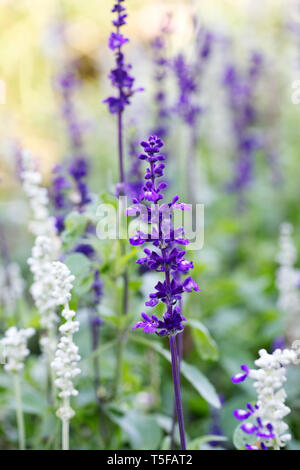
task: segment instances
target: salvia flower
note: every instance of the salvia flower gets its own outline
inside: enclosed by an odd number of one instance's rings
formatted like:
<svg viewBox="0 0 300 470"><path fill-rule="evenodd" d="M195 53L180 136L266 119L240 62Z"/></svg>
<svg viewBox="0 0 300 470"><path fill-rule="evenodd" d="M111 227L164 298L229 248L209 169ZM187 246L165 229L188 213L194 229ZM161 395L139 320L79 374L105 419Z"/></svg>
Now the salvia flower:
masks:
<svg viewBox="0 0 300 470"><path fill-rule="evenodd" d="M54 330L56 324L58 320L56 312L57 303L53 293L53 274L52 263L54 259L53 248L50 237L44 236L38 236L32 251L32 256L27 260L33 275L34 281L30 289L31 294L34 300L36 306L41 316L41 326L49 330Z"/></svg>
<svg viewBox="0 0 300 470"><path fill-rule="evenodd" d="M243 422L240 427L245 434L254 435L256 441L255 445L251 443L246 445L247 450L264 450L271 449L278 450L286 445L291 438L290 434L287 432L288 426L283 420L290 410L285 404L286 394L283 385L286 380L286 366L299 363L299 351L286 349L282 350L278 349L269 355L265 349L259 350L259 358L254 362L258 369L251 369L245 365L241 366L242 372L232 377L232 382L237 383L244 381L248 377L254 380L254 387L257 393L257 401L255 404L247 403L245 409L238 409L234 411L234 417L238 420Z"/></svg>
<svg viewBox="0 0 300 470"><path fill-rule="evenodd" d="M299 318L300 310L300 297L298 284L299 278L299 271L294 267L297 259L297 251L292 238L292 231L293 229L291 225L287 223L283 223L280 228L279 247L279 251L277 257L277 261L279 264L276 275L276 283L279 294L277 304L279 309L285 313L289 319L289 322L293 323L293 335L296 335L295 328L295 319Z"/></svg>
<svg viewBox="0 0 300 470"><path fill-rule="evenodd" d="M228 65L225 71L223 83L228 93L228 98L229 104L232 114L232 125L237 156L236 164L232 181L228 185L228 189L233 192L243 195L244 190L248 188L253 178L254 157L254 153L261 145L261 140L260 136L255 128L257 121L257 111L255 106L254 95L258 80L261 74L263 60L261 55L255 52L251 55L248 70L244 75L233 65Z"/></svg>
<svg viewBox="0 0 300 470"><path fill-rule="evenodd" d="M156 136L150 136L148 140L141 143L144 151L138 158L146 161L149 165L146 170L143 187L138 199L133 199L134 205L127 210L128 216L139 212L144 215L144 221L151 226L151 233L147 234L139 230L130 240L131 245L138 246L150 241L154 248L144 250L145 256L136 261L139 265L145 265L151 270L164 273L165 279L156 283L155 292L150 294L149 300L146 302L146 306L154 307L159 302L163 302L167 308L162 320L154 315L150 316L142 312L142 319L133 328L142 328L145 333L156 333L162 336L171 336L183 331L186 319L181 313L178 304L184 292L199 291L200 289L194 280L189 276L181 280L177 274L187 274L193 268L193 264L184 258L185 252L177 246L186 245L190 242L184 238L183 228L174 228L172 212L175 209L185 210L188 206L178 202L178 196L174 197L171 203L159 205L158 203L164 198L163 192L167 183L156 181L164 175L164 164L165 156L160 152L163 145L162 140Z"/></svg>
<svg viewBox="0 0 300 470"><path fill-rule="evenodd" d="M23 187L28 197L33 214L33 220L30 224L30 228L36 237L31 257L27 260L34 278L30 290L32 297L41 317L41 326L46 329L46 335L40 339L40 344L43 352L49 363L56 347L56 326L58 319L56 312L56 302L52 294L52 287L53 283L52 274L51 263L59 257L60 247L60 242L56 234L55 223L54 219L50 217L48 205L49 200L46 188L41 186L42 180L42 176L36 169L32 156L28 150L21 151L21 179Z"/></svg>
<svg viewBox="0 0 300 470"><path fill-rule="evenodd" d="M130 104L130 98L135 92L140 90L134 90L133 87L135 79L130 75L131 65L126 64L123 49L124 45L129 42L129 39L121 33L121 29L126 23L126 9L124 5L124 0L117 0L112 10L112 12L116 14L116 18L112 22L115 29L111 34L108 41L108 46L115 54L115 68L111 70L109 77L111 81L112 86L117 89L118 93L117 96L111 96L103 101L108 104L109 111L113 114L123 112L126 106Z"/></svg>
<svg viewBox="0 0 300 470"><path fill-rule="evenodd" d="M79 322L74 320L75 312L69 308L69 303L71 296L72 283L74 279L66 265L60 262L53 262L52 266L54 281L54 294L57 300L57 305L63 305L62 316L65 321L59 328L61 335L56 351L54 360L51 365L56 375L55 385L60 390L58 396L63 399L62 405L58 410L57 414L62 421L68 421L75 415L70 405L70 397L79 394L74 387L73 380L80 372L77 364L80 359L78 352L78 348L73 341L73 335L79 330Z"/></svg>
<svg viewBox="0 0 300 470"><path fill-rule="evenodd" d="M54 221L50 216L48 207L49 201L47 190L41 186L42 178L41 174L37 170L31 154L28 150L23 150L21 158L22 158L22 170L20 174L24 191L28 197L33 214L33 220L30 224L29 228L34 235L44 235L55 234Z"/></svg>
<svg viewBox="0 0 300 470"><path fill-rule="evenodd" d="M34 332L35 332L33 328L19 329L19 330L15 327L10 327L6 332L4 337L1 341L2 345L3 345L6 359L6 363L4 366L5 370L13 373L17 373L21 371L24 367L24 362L25 358L29 355L29 350L27 346L27 342L29 338L33 336Z"/></svg>
<svg viewBox="0 0 300 470"><path fill-rule="evenodd" d="M173 209L185 210L189 207L179 201L179 196L175 196L170 203L158 204L164 197L163 191L167 188L167 183L156 181L164 175L165 157L161 152L164 143L158 136L150 136L148 141L140 142L144 152L139 155L140 159L148 163L141 192L138 198L133 199L134 205L126 211L129 216L139 212L143 223L148 225L147 234L140 230L129 240L132 245L141 245L147 242L152 243L152 248L144 250L146 256L138 260L138 264L146 265L151 270L164 273L164 279L156 284L154 293L151 293L146 305L152 308L161 301L165 306L166 310L161 320L155 314L149 315L143 311L141 320L137 322L133 329L141 328L146 333L155 333L160 336L169 336L176 412L179 427L181 449L186 450L186 443L180 386L180 375L177 346L175 336L183 331L185 319L181 312L181 301L183 292L200 291L195 281L189 276L182 278L179 273L187 274L193 265L184 259L185 251L178 249L178 245L186 245L190 242L184 238L183 228L174 228Z"/></svg>
<svg viewBox="0 0 300 470"><path fill-rule="evenodd" d="M173 63L173 70L176 77L179 93L177 102L175 106L175 110L184 122L193 129L197 125L199 116L203 113L204 110L202 105L198 103L198 97L201 86L201 80L208 60L211 56L214 39L213 34L209 31L203 28L199 28L196 35L196 40L195 42L196 48L194 56L194 60L190 61L181 53L176 57Z"/></svg>
<svg viewBox="0 0 300 470"><path fill-rule="evenodd" d="M153 51L155 70L154 78L155 82L155 94L154 99L156 106L155 127L152 132L155 135L161 138L166 139L168 132L168 119L170 115L170 107L168 103L167 84L168 72L170 68L170 62L167 57L166 50L167 35L170 33L170 18L168 15L166 23L161 29L160 34L152 41L151 46Z"/></svg>
<svg viewBox="0 0 300 470"><path fill-rule="evenodd" d="M5 312L14 312L18 299L22 298L24 290L24 282L20 268L18 264L13 262L9 262L6 266L0 267L0 305L3 305Z"/></svg>
<svg viewBox="0 0 300 470"><path fill-rule="evenodd" d="M75 94L81 85L76 66L73 62L66 65L61 74L56 80L56 88L61 98L62 108L61 113L67 129L71 150L71 154L64 164L60 165L56 165L53 171L53 177L52 186L50 194L56 213L56 228L59 233L65 229L64 220L67 213L74 208L81 212L91 200L91 198L86 180L89 170L89 166L84 147L84 132L86 128L86 123L79 118L75 103Z"/></svg>

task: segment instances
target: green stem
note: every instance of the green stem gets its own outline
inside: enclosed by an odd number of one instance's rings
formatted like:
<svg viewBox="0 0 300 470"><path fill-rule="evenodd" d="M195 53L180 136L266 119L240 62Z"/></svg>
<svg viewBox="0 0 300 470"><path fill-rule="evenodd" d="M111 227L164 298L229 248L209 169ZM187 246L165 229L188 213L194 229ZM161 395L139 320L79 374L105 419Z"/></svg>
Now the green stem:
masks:
<svg viewBox="0 0 300 470"><path fill-rule="evenodd" d="M51 395L51 403L53 403L56 407L57 403L56 393L55 378L55 373L52 367L51 368L51 364L54 359L54 355L51 350L51 346L52 342L57 341L55 329L54 325L51 329L50 327L48 331L49 344L48 359L47 357L48 363L50 377Z"/></svg>
<svg viewBox="0 0 300 470"><path fill-rule="evenodd" d="M69 420L67 419L63 419L62 422L62 449L65 450L69 450Z"/></svg>
<svg viewBox="0 0 300 470"><path fill-rule="evenodd" d="M16 413L18 430L19 448L21 450L25 450L26 446L25 445L25 434L24 419L22 407L22 401L21 392L20 377L18 373L14 373L14 387L15 391L16 407Z"/></svg>
<svg viewBox="0 0 300 470"><path fill-rule="evenodd" d="M119 396L121 390L123 375L123 359L125 344L125 339L124 334L121 333L119 337L119 341L117 342L116 361L115 373L113 389L113 397L115 398Z"/></svg>
<svg viewBox="0 0 300 470"><path fill-rule="evenodd" d="M69 419L67 418L63 418L62 421L62 450L69 450ZM63 407L64 408L68 410L70 407L70 399L64 396Z"/></svg>

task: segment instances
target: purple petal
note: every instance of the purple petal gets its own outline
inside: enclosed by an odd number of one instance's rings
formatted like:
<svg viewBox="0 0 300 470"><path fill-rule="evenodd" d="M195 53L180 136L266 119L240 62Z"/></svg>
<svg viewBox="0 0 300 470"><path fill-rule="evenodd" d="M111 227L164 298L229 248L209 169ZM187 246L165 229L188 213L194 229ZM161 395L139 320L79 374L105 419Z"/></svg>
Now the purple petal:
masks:
<svg viewBox="0 0 300 470"><path fill-rule="evenodd" d="M248 422L241 425L240 427L244 432L248 434L252 434L259 429L253 424Z"/></svg>
<svg viewBox="0 0 300 470"><path fill-rule="evenodd" d="M241 420L248 419L251 415L252 414L248 411L241 409L236 409L238 410L234 410L233 414L236 419Z"/></svg>

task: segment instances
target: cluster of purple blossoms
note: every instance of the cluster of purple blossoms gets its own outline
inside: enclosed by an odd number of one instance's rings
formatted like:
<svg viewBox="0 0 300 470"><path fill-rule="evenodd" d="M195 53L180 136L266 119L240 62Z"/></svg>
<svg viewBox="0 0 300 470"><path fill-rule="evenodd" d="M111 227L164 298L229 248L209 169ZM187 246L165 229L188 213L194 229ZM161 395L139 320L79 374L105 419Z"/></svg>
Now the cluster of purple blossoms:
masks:
<svg viewBox="0 0 300 470"><path fill-rule="evenodd" d="M231 65L226 68L224 79L224 83L225 87L228 91L229 104L232 112L233 120L233 127L237 156L237 163L235 169L235 174L233 179L228 186L229 191L242 193L249 185L253 176L253 165L254 153L261 145L261 139L258 137L257 132L254 128L257 119L257 115L254 104L254 92L262 67L263 62L261 54L253 53L250 60L250 65L245 77L240 74L235 66Z"/></svg>
<svg viewBox="0 0 300 470"><path fill-rule="evenodd" d="M135 80L130 74L131 65L125 63L125 59L122 50L123 45L129 42L129 39L120 32L122 26L126 24L125 20L127 16L125 7L123 6L124 0L117 0L111 12L116 13L116 17L112 22L116 29L116 31L111 33L108 43L110 49L115 52L116 66L110 73L109 77L113 87L117 88L118 92L118 96L109 96L104 102L108 104L109 112L114 114L123 112L126 106L130 104L129 98L138 90L133 90L133 86Z"/></svg>
<svg viewBox="0 0 300 470"><path fill-rule="evenodd" d="M156 124L152 132L155 135L161 138L165 139L168 133L168 119L170 115L170 110L167 102L166 81L170 64L166 56L166 44L167 36L170 32L169 23L170 19L169 17L166 25L162 27L161 34L154 39L151 44L154 55L155 73L154 78L156 85L156 90L154 98L157 108L156 116L155 120Z"/></svg>
<svg viewBox="0 0 300 470"><path fill-rule="evenodd" d="M66 124L71 150L71 155L64 164L58 165L54 168L52 186L50 192L55 211L56 225L57 232L60 233L65 229L65 218L72 209L83 213L87 205L91 202L91 198L87 183L89 171L89 164L88 159L85 153L83 135L86 126L78 117L74 103L74 95L81 85L75 64L69 64L55 82L58 91L61 97L61 114ZM87 237L88 233L94 233L95 229L92 224L88 224L84 235L78 244L74 247L73 252L82 254L90 259L95 259L95 251L93 247L89 242ZM98 269L94 269L94 280L92 285L93 299L92 304L95 309L100 302L102 295L102 284ZM97 316L96 321L101 321Z"/></svg>
<svg viewBox="0 0 300 470"><path fill-rule="evenodd" d="M175 107L175 110L186 124L192 127L196 126L198 117L203 112L203 108L195 100L199 92L200 80L203 74L205 66L211 54L213 41L213 36L211 32L200 29L196 38L196 60L190 64L183 54L179 54L174 61L173 68L177 81L179 92L179 97Z"/></svg>
<svg viewBox="0 0 300 470"><path fill-rule="evenodd" d="M179 97L175 108L177 112L184 122L191 126L195 126L197 117L198 117L202 110L202 108L198 105L193 102L193 98L196 94L198 89L195 76L194 78L193 68L187 61L183 54L179 54L174 61L173 67L177 80L179 91Z"/></svg>
<svg viewBox="0 0 300 470"><path fill-rule="evenodd" d="M65 216L71 208L75 208L81 212L87 204L91 201L86 180L89 170L88 161L83 149L83 132L85 128L85 124L78 119L74 104L74 94L80 85L76 72L76 68L71 63L56 81L57 88L62 98L62 116L66 124L67 129L72 151L72 155L68 158L67 169L62 165L56 166L53 171L54 175L51 191L51 196L54 206L57 211L56 218L56 227L59 234L64 229L64 222ZM64 175L67 171L69 178Z"/></svg>
<svg viewBox="0 0 300 470"><path fill-rule="evenodd" d="M127 210L127 215L141 214L141 220L150 225L150 234L139 231L130 240L131 245L138 246L148 242L152 243L154 249L144 249L146 256L136 261L140 265L145 265L151 270L164 273L165 277L163 281L159 281L155 287L155 292L150 294L146 306L155 307L161 300L166 306L166 310L161 321L156 315L148 315L142 312L142 319L132 329L141 328L147 333L155 333L161 336L173 336L185 329L183 323L187 320L181 315L179 303L184 292L200 291L199 287L193 279L189 276L183 280L179 280L178 273L187 274L194 264L184 258L185 251L179 249L177 245L186 245L190 242L184 238L183 228L174 228L172 213L174 209L186 210L189 206L178 202L178 196L174 197L171 203L159 205L159 201L164 197L162 192L168 185L164 182L157 182L157 178L163 177L165 155L161 155L162 140L156 136L150 136L148 141L140 143L145 153L139 154L139 159L144 160L149 164L144 177L144 185L138 198L133 199L134 205Z"/></svg>

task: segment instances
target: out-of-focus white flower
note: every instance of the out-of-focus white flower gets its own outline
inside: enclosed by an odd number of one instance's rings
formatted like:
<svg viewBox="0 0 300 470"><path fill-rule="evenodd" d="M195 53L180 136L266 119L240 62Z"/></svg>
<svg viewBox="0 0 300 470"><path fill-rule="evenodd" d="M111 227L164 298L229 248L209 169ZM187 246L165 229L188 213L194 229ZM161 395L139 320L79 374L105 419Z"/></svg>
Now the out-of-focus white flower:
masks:
<svg viewBox="0 0 300 470"><path fill-rule="evenodd" d="M28 259L28 263L33 274L34 280L30 290L36 306L41 316L41 326L49 330L53 329L58 321L56 310L58 304L53 292L54 284L53 270L52 266L53 258L53 245L50 237L46 236L38 236L36 239L35 244L32 250L32 256Z"/></svg>
<svg viewBox="0 0 300 470"><path fill-rule="evenodd" d="M56 310L58 304L53 292L54 280L53 275L52 262L59 258L60 241L56 234L54 219L50 216L48 207L49 201L47 190L41 186L42 180L41 174L36 170L36 166L31 154L28 150L23 150L21 154L21 177L24 190L28 197L33 214L33 219L29 227L31 231L36 237L35 243L32 251L32 255L28 261L34 280L30 290L36 306L41 316L41 326L47 329L47 338L44 336L41 340L41 347L49 362L53 359L53 352L56 347L56 325L58 321Z"/></svg>
<svg viewBox="0 0 300 470"><path fill-rule="evenodd" d="M52 263L52 269L54 286L53 296L56 300L58 305L64 305L68 303L71 297L71 293L70 292L73 287L72 283L75 278L70 272L70 271L66 265L58 261Z"/></svg>
<svg viewBox="0 0 300 470"><path fill-rule="evenodd" d="M22 370L24 366L24 360L28 355L30 351L27 347L27 342L30 337L33 336L35 330L33 328L21 329L18 330L16 327L11 327L6 331L5 336L1 341L4 348L5 355L7 362L4 366L4 369L11 372L16 373Z"/></svg>
<svg viewBox="0 0 300 470"><path fill-rule="evenodd" d="M277 305L289 318L289 323L293 323L293 320L300 319L300 297L299 284L299 270L294 267L297 257L297 252L292 239L292 226L288 223L283 223L280 228L279 247L277 258L279 265L276 275L276 283L279 294ZM296 338L298 335L299 331L294 331Z"/></svg>
<svg viewBox="0 0 300 470"><path fill-rule="evenodd" d="M20 175L22 180L23 188L29 199L30 205L33 212L33 221L31 222L29 227L33 234L37 236L40 235L55 235L55 230L54 219L50 216L48 208L49 200L46 188L41 186L42 180L41 174L36 170L34 161L30 152L27 149L23 150L21 159L22 163L22 170Z"/></svg>
<svg viewBox="0 0 300 470"><path fill-rule="evenodd" d="M15 309L17 300L21 298L23 294L24 290L24 281L22 277L20 268L17 263L10 263L4 267L0 267L0 304L2 304L4 308L5 312L13 312Z"/></svg>
<svg viewBox="0 0 300 470"><path fill-rule="evenodd" d="M60 262L52 262L54 284L53 287L53 292L59 304L64 305L62 316L66 321L60 326L59 330L62 335L56 349L55 358L51 365L56 375L55 385L60 389L59 397L63 399L62 406L58 409L57 414L61 420L70 420L75 413L70 406L70 397L74 396L78 393L73 384L73 378L77 376L81 370L76 366L80 358L78 352L78 348L73 341L73 334L77 332L79 328L79 322L74 320L75 312L69 308L69 301L71 296L70 292L72 288L72 282L74 279L66 265Z"/></svg>

